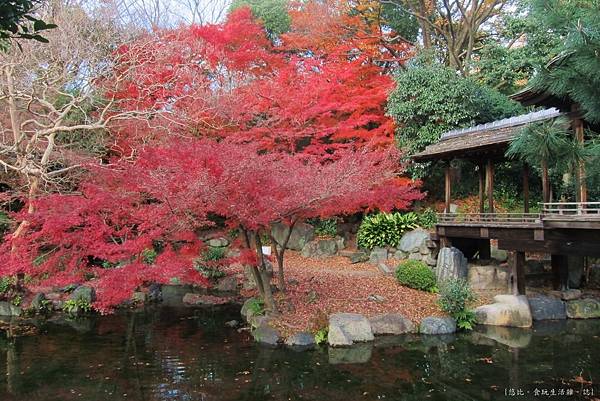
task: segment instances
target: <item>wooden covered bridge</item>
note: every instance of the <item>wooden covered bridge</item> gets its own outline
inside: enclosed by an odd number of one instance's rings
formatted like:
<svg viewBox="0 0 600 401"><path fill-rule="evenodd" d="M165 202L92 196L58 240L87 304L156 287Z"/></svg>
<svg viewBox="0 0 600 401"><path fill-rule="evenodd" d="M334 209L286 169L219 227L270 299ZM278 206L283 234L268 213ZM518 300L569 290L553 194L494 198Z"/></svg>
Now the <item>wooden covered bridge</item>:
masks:
<svg viewBox="0 0 600 401"><path fill-rule="evenodd" d="M445 212L438 215L436 234L441 246L455 246L463 251L468 258L478 254L480 259L490 259L490 240L498 240L498 248L509 251L512 291L516 294L525 294L525 252L532 252L550 254L554 286L558 289L566 289L568 285L568 255L580 256L600 257L600 202L588 202L583 165L579 169L580 178L576 194L576 202L551 202L547 197L541 205L538 213L531 213L529 202L529 166L522 162L522 170L524 211L520 213L499 213L495 211L494 198L494 168L499 162L506 162L505 153L511 141L526 125L555 118L563 114L570 119L573 133L578 140L583 141L584 122L575 108L550 96L527 90L512 97L526 105L535 104L552 108L490 123L445 133L438 142L429 146L423 151L412 156L416 162L441 161L445 167ZM478 174L479 192L479 213L451 213L452 185L450 162L454 159L466 159L472 161L477 167L473 174Z"/></svg>

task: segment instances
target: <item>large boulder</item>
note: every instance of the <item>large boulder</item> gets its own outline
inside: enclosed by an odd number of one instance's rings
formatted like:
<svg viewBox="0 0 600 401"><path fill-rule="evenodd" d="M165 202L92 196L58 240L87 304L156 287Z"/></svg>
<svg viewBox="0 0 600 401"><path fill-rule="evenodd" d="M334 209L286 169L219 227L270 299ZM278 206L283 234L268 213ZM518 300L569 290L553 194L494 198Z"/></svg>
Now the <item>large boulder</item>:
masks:
<svg viewBox="0 0 600 401"><path fill-rule="evenodd" d="M319 258L324 257L332 256L336 254L339 250L337 238L319 238L309 242L303 247L301 252L302 256L307 257Z"/></svg>
<svg viewBox="0 0 600 401"><path fill-rule="evenodd" d="M300 251L311 241L315 238L315 231L312 225L305 223L298 223L295 224L287 246L288 249ZM271 226L271 233L278 243L283 243L289 231L289 226L282 223L276 223Z"/></svg>
<svg viewBox="0 0 600 401"><path fill-rule="evenodd" d="M519 327L531 327L532 323L532 316L527 297L523 295L498 295L493 298L495 303L481 306L475 309L476 319L479 324L500 326Z"/></svg>
<svg viewBox="0 0 600 401"><path fill-rule="evenodd" d="M252 311L251 305L257 303L255 302L259 302L259 299L255 298L248 298L243 304L240 313L244 320L249 321L250 319L254 314L253 309Z"/></svg>
<svg viewBox="0 0 600 401"><path fill-rule="evenodd" d="M397 335L407 333L412 333L416 331L414 323L400 314L394 313L383 314L377 315L369 319L372 331L374 335Z"/></svg>
<svg viewBox="0 0 600 401"><path fill-rule="evenodd" d="M20 316L22 313L22 309L19 307L12 304L8 302L0 302L0 316Z"/></svg>
<svg viewBox="0 0 600 401"><path fill-rule="evenodd" d="M421 229L417 229L408 232L403 235L398 245L398 249L406 253L413 253L420 252L421 249L427 249L426 241L429 240L430 234L426 231Z"/></svg>
<svg viewBox="0 0 600 401"><path fill-rule="evenodd" d="M574 300L567 302L567 308L566 312L568 317L574 319L579 319L600 318L600 301L593 299L580 299L578 300Z"/></svg>
<svg viewBox="0 0 600 401"><path fill-rule="evenodd" d="M485 342L481 341L481 337L514 348L525 348L530 344L532 337L532 330L523 328L496 326L486 325L488 326L478 326L472 334L472 337L476 337L474 343L485 344ZM487 345L495 345L494 343Z"/></svg>
<svg viewBox="0 0 600 401"><path fill-rule="evenodd" d="M328 343L332 346L346 346L351 345L355 342L373 341L374 337L370 324L367 318L362 315L353 313L337 313L329 316L329 322Z"/></svg>
<svg viewBox="0 0 600 401"><path fill-rule="evenodd" d="M422 320L418 331L422 334L433 335L448 334L456 332L457 327L455 319L448 317L427 317Z"/></svg>
<svg viewBox="0 0 600 401"><path fill-rule="evenodd" d="M87 286L79 286L69 295L69 299L75 301L79 300L87 302L88 304L92 304L96 299L96 293L94 288Z"/></svg>
<svg viewBox="0 0 600 401"><path fill-rule="evenodd" d="M378 265L378 264L386 261L388 257L388 251L386 248L380 247L374 247L371 251L370 255L369 256L369 261L371 264Z"/></svg>
<svg viewBox="0 0 600 401"><path fill-rule="evenodd" d="M229 241L227 238L221 237L217 237L219 238L213 238L208 241L208 246L215 248L219 248L226 247L229 245Z"/></svg>
<svg viewBox="0 0 600 401"><path fill-rule="evenodd" d="M472 290L491 291L496 291L504 293L508 290L509 275L506 269L501 268L500 266L490 265L483 266L477 265L469 265L468 270L468 281Z"/></svg>
<svg viewBox="0 0 600 401"><path fill-rule="evenodd" d="M547 296L537 296L535 297L529 298L529 303L533 320L554 320L565 319L567 318L566 311L566 304L559 299Z"/></svg>
<svg viewBox="0 0 600 401"><path fill-rule="evenodd" d="M460 250L454 247L445 247L440 250L438 255L436 268L435 269L438 282L442 281L449 278L467 278L468 266L467 259Z"/></svg>
<svg viewBox="0 0 600 401"><path fill-rule="evenodd" d="M231 302L231 299L226 297L219 297L215 296L198 294L194 293L187 293L183 296L182 301L184 304L196 306L212 306L223 305Z"/></svg>

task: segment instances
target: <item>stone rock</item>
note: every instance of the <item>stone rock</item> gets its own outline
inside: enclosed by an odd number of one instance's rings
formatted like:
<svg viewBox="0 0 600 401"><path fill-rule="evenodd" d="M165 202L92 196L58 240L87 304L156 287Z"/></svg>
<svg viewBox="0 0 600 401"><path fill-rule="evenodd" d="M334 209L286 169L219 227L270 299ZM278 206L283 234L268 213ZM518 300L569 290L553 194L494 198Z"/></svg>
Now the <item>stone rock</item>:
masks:
<svg viewBox="0 0 600 401"><path fill-rule="evenodd" d="M338 251L343 249L346 248L346 239L341 236L337 236L334 238L336 241Z"/></svg>
<svg viewBox="0 0 600 401"><path fill-rule="evenodd" d="M307 257L318 258L332 256L336 254L338 250L338 244L336 238L319 238L309 242L303 247L301 252L302 256Z"/></svg>
<svg viewBox="0 0 600 401"><path fill-rule="evenodd" d="M369 319L372 331L374 335L395 335L416 332L414 323L402 315L394 313L383 314L377 315Z"/></svg>
<svg viewBox="0 0 600 401"><path fill-rule="evenodd" d="M44 293L37 293L34 297L31 302L30 307L37 311L44 309L46 306L46 297Z"/></svg>
<svg viewBox="0 0 600 401"><path fill-rule="evenodd" d="M255 298L248 298L243 304L240 313L243 318L247 321L249 321L249 319L253 314L251 310L250 309L250 305L257 301L257 299Z"/></svg>
<svg viewBox="0 0 600 401"><path fill-rule="evenodd" d="M569 288L580 288L582 280L584 273L584 256L569 255L567 259L568 269L568 282Z"/></svg>
<svg viewBox="0 0 600 401"><path fill-rule="evenodd" d="M229 293L236 292L238 284L237 279L235 276L227 276L219 280L219 281L214 288L216 290L220 292L227 292Z"/></svg>
<svg viewBox="0 0 600 401"><path fill-rule="evenodd" d="M460 250L454 247L445 247L440 250L438 255L436 268L435 269L438 282L442 281L449 278L467 278L468 265L467 260Z"/></svg>
<svg viewBox="0 0 600 401"><path fill-rule="evenodd" d="M493 298L495 303L481 306L475 309L476 320L479 324L500 326L519 327L531 327L532 323L532 317L527 297L523 295L498 295Z"/></svg>
<svg viewBox="0 0 600 401"><path fill-rule="evenodd" d="M424 260L424 261L427 265L431 267L435 267L437 264L437 258L430 255L427 255Z"/></svg>
<svg viewBox="0 0 600 401"><path fill-rule="evenodd" d="M589 279L587 283L587 287L596 289L600 289L600 265L598 264L594 264L596 265L591 265L589 271Z"/></svg>
<svg viewBox="0 0 600 401"><path fill-rule="evenodd" d="M400 250L397 250L393 255L394 258L397 259L402 260L407 258L408 256L408 254L407 253Z"/></svg>
<svg viewBox="0 0 600 401"><path fill-rule="evenodd" d="M143 292L139 291L133 293L131 300L136 303L140 303L142 304L146 302L147 298L147 294Z"/></svg>
<svg viewBox="0 0 600 401"><path fill-rule="evenodd" d="M91 305L96 299L96 293L94 288L87 286L79 286L70 294L68 299L78 301L76 300L81 300L86 302Z"/></svg>
<svg viewBox="0 0 600 401"><path fill-rule="evenodd" d="M409 254L408 259L411 260L416 260L421 261L423 259L423 255L421 253L417 252Z"/></svg>
<svg viewBox="0 0 600 401"><path fill-rule="evenodd" d="M496 247L491 247L490 251L490 255L492 259L496 260L499 262L506 262L508 259L508 252L505 250L499 249Z"/></svg>
<svg viewBox="0 0 600 401"><path fill-rule="evenodd" d="M424 256L428 255L430 254L430 250L427 245L426 242L428 241L424 241L421 245L419 249L419 253Z"/></svg>
<svg viewBox="0 0 600 401"><path fill-rule="evenodd" d="M566 312L568 317L572 319L579 319L600 318L600 301L593 299L581 299L579 300L574 300L567 302L567 308Z"/></svg>
<svg viewBox="0 0 600 401"><path fill-rule="evenodd" d="M380 272L387 275L392 274L392 270L389 267L385 262L381 262L377 264L377 266Z"/></svg>
<svg viewBox="0 0 600 401"><path fill-rule="evenodd" d="M160 302L162 299L162 288L160 284L156 283L153 283L149 286L148 291L148 301L153 302Z"/></svg>
<svg viewBox="0 0 600 401"><path fill-rule="evenodd" d="M223 237L219 237L221 238L214 238L209 240L208 242L208 246L215 248L219 248L228 246L230 242L229 241L229 240Z"/></svg>
<svg viewBox="0 0 600 401"><path fill-rule="evenodd" d="M225 322L225 324L226 327L235 328L239 326L239 322L236 320L232 320Z"/></svg>
<svg viewBox="0 0 600 401"><path fill-rule="evenodd" d="M286 248L300 251L311 241L315 238L315 231L312 225L305 223L297 223L294 227ZM288 233L289 227L282 223L276 223L271 226L271 233L278 243L283 243Z"/></svg>
<svg viewBox="0 0 600 401"><path fill-rule="evenodd" d="M369 301L380 303L382 303L386 301L386 298L380 295L374 294L372 294L367 297L368 302Z"/></svg>
<svg viewBox="0 0 600 401"><path fill-rule="evenodd" d="M369 255L363 252L353 252L353 253L350 257L350 261L352 264L357 263L367 262L369 259Z"/></svg>
<svg viewBox="0 0 600 401"><path fill-rule="evenodd" d="M491 265L484 266L474 265L469 265L468 270L468 282L473 290L481 290L490 291L494 290L502 292L506 292L508 288L509 275L507 271L499 266Z"/></svg>
<svg viewBox="0 0 600 401"><path fill-rule="evenodd" d="M12 304L8 302L0 302L0 316L20 316L22 313L22 309L19 307Z"/></svg>
<svg viewBox="0 0 600 401"><path fill-rule="evenodd" d="M315 343L314 337L311 333L305 332L300 332L292 335L285 340L285 344L290 347L301 348L305 349L314 347Z"/></svg>
<svg viewBox="0 0 600 401"><path fill-rule="evenodd" d="M581 298L582 294L581 290L575 289L568 289L570 290L563 291L561 294L561 298L566 301L575 300Z"/></svg>
<svg viewBox="0 0 600 401"><path fill-rule="evenodd" d="M533 320L552 320L565 319L567 318L566 311L566 304L559 299L547 296L537 296L535 297L529 298L529 303Z"/></svg>
<svg viewBox="0 0 600 401"><path fill-rule="evenodd" d="M185 304L197 306L211 306L222 305L230 302L231 300L225 297L219 297L208 295L204 295L192 293L188 293L183 296L182 302Z"/></svg>
<svg viewBox="0 0 600 401"><path fill-rule="evenodd" d="M328 341L331 346L341 346L350 345L356 342L372 341L374 338L372 330L369 321L363 315L352 313L337 313L329 316L329 328Z"/></svg>
<svg viewBox="0 0 600 401"><path fill-rule="evenodd" d="M422 320L418 331L422 334L434 335L443 334L448 334L456 332L456 322L454 318L448 317L427 317Z"/></svg>
<svg viewBox="0 0 600 401"><path fill-rule="evenodd" d="M371 251L369 258L369 262L372 264L376 265L387 260L388 256L388 251L386 248L378 247L374 247Z"/></svg>
<svg viewBox="0 0 600 401"><path fill-rule="evenodd" d="M329 347L328 352L329 363L333 365L338 364L348 364L367 363L371 359L373 346L372 344L358 344L351 347L341 348L337 348Z"/></svg>
<svg viewBox="0 0 600 401"><path fill-rule="evenodd" d="M252 331L252 335L256 341L262 344L270 346L276 346L281 339L280 333L274 328L265 323L258 326Z"/></svg>
<svg viewBox="0 0 600 401"><path fill-rule="evenodd" d="M398 245L398 249L404 252L409 253L419 252L422 245L426 245L426 241L429 240L430 234L426 231L421 229L417 229L408 232L403 235Z"/></svg>

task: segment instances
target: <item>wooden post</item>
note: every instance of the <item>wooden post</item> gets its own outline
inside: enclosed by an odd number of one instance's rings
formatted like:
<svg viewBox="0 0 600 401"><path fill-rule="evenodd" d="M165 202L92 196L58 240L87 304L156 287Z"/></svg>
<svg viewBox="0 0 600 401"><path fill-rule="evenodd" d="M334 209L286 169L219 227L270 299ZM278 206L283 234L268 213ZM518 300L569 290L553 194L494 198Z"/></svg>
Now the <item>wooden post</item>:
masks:
<svg viewBox="0 0 600 401"><path fill-rule="evenodd" d="M529 167L527 163L523 163L523 187L524 209L524 213L529 213Z"/></svg>
<svg viewBox="0 0 600 401"><path fill-rule="evenodd" d="M485 168L483 163L479 163L478 166L478 170L479 192L479 210L480 214L485 212L484 199L485 194L483 193L485 192L484 188L485 184L484 169Z"/></svg>
<svg viewBox="0 0 600 401"><path fill-rule="evenodd" d="M555 289L563 291L568 289L568 260L567 256L563 255L559 255L551 254L551 264L553 275L553 284Z"/></svg>
<svg viewBox="0 0 600 401"><path fill-rule="evenodd" d="M450 167L450 163L449 160L447 164L445 167L445 213L450 213L451 195L451 182Z"/></svg>
<svg viewBox="0 0 600 401"><path fill-rule="evenodd" d="M494 165L492 160L488 158L487 165L486 174L487 182L487 186L488 208L488 213L494 213L494 200L493 196L494 174Z"/></svg>
<svg viewBox="0 0 600 401"><path fill-rule="evenodd" d="M514 295L525 295L525 277L524 273L525 265L525 252L513 251L509 253L510 278L511 292Z"/></svg>

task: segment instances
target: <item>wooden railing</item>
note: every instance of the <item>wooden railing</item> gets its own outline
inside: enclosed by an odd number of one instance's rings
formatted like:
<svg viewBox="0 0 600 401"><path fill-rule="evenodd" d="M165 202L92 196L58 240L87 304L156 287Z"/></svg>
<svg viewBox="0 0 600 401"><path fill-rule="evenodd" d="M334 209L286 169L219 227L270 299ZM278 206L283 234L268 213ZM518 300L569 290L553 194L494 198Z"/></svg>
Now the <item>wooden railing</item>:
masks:
<svg viewBox="0 0 600 401"><path fill-rule="evenodd" d="M535 213L441 213L437 215L439 224L462 224L466 225L471 224L486 224L509 225L541 224L540 214Z"/></svg>
<svg viewBox="0 0 600 401"><path fill-rule="evenodd" d="M587 202L583 203L571 202L566 202L562 203L541 203L541 213L439 213L437 216L439 225L462 225L467 226L471 225L480 226L529 226L542 226L544 221L553 222L588 221L597 224L600 220L600 202Z"/></svg>
<svg viewBox="0 0 600 401"><path fill-rule="evenodd" d="M588 216L593 219L600 218L600 202L587 202L583 203L579 202L556 202L552 203L542 203L542 215L545 217L574 216Z"/></svg>

